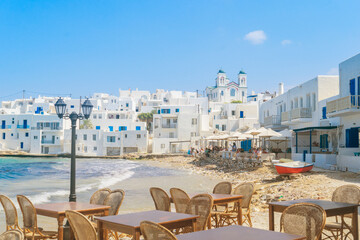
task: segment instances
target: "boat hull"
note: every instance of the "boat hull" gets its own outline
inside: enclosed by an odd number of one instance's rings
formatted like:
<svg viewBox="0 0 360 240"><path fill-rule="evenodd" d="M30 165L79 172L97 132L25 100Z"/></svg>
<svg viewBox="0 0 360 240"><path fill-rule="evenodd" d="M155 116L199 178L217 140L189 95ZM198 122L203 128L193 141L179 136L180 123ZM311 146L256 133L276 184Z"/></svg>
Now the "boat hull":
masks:
<svg viewBox="0 0 360 240"><path fill-rule="evenodd" d="M313 164L308 164L304 166L287 166L277 165L276 163L275 167L278 173L281 174L287 174L302 173L307 172L313 169Z"/></svg>

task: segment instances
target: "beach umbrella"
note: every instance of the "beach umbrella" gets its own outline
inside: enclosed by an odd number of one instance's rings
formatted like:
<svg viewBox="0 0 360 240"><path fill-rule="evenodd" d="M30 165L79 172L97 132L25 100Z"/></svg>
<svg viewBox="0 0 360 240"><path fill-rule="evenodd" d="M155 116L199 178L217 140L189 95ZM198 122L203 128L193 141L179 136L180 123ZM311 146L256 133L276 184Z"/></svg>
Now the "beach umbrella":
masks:
<svg viewBox="0 0 360 240"><path fill-rule="evenodd" d="M281 137L282 135L280 133L276 132L270 128L268 129L267 129L263 131L259 134L256 136L261 137L267 138L276 137Z"/></svg>
<svg viewBox="0 0 360 240"><path fill-rule="evenodd" d="M266 128L262 127L258 129L256 129L254 128L249 130L244 133L249 134L253 136L253 140L255 140L255 136L256 136L265 131L266 131Z"/></svg>

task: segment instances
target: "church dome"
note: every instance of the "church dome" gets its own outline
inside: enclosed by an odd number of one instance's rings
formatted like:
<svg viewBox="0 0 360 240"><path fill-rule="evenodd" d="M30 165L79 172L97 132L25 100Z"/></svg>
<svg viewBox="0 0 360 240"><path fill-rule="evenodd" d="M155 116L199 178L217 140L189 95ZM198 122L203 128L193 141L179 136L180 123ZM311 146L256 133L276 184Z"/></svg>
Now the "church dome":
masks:
<svg viewBox="0 0 360 240"><path fill-rule="evenodd" d="M220 73L226 73L221 69L217 72Z"/></svg>
<svg viewBox="0 0 360 240"><path fill-rule="evenodd" d="M244 71L240 70L239 74L246 74Z"/></svg>

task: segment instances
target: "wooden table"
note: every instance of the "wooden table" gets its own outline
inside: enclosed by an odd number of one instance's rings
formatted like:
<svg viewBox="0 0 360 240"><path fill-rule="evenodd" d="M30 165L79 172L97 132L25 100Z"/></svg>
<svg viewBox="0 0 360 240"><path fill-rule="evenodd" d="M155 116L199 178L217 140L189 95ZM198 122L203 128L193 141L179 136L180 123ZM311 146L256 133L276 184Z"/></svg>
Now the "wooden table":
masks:
<svg viewBox="0 0 360 240"><path fill-rule="evenodd" d="M231 202L238 203L240 207L243 198L243 195L222 194L215 194L211 193L210 196L212 196L214 205L220 205L222 204L233 203ZM237 208L239 209L237 218L239 225L242 225L242 209L241 207ZM202 193L197 193L195 194L189 194L190 199L191 198ZM208 224L208 228L211 228L211 224ZM173 198L170 198L171 202L173 202L172 199Z"/></svg>
<svg viewBox="0 0 360 240"><path fill-rule="evenodd" d="M96 217L98 224L98 235L100 240L107 239L107 230L124 233L132 235L134 240L139 240L141 235L140 226L141 221L151 221L160 224L169 229L175 229L190 226L192 226L195 231L196 227L196 221L199 216L170 212L155 210L150 211L133 213L118 215L102 217Z"/></svg>
<svg viewBox="0 0 360 240"><path fill-rule="evenodd" d="M274 231L274 212L283 212L287 207L297 203L310 203L318 205L322 207L326 212L327 217L342 215L347 214L352 214L352 230L354 234L354 240L359 240L358 229L358 205L354 204L342 203L322 200L308 199L301 199L297 200L280 202L272 202L268 203L269 205L269 229Z"/></svg>
<svg viewBox="0 0 360 240"><path fill-rule="evenodd" d="M36 214L54 218L57 218L58 224L58 239L63 240L63 224L65 217L65 210L73 210L81 213L85 215L90 215L97 214L107 216L109 212L110 206L98 205L91 204L87 203L73 202L62 202L64 203L59 203L41 204L35 205L36 210Z"/></svg>
<svg viewBox="0 0 360 240"><path fill-rule="evenodd" d="M204 239L209 240L232 240L236 239L247 240L296 240L305 239L307 238L295 235L277 232L259 229L242 226L236 225L232 225L230 226L224 227L191 233L182 234L177 236L177 240L200 240Z"/></svg>

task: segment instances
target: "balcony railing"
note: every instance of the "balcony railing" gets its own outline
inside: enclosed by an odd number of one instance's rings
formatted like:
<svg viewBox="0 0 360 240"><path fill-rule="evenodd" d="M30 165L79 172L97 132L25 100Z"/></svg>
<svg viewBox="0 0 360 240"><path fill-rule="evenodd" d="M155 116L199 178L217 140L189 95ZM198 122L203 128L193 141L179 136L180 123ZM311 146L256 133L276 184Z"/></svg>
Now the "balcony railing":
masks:
<svg viewBox="0 0 360 240"><path fill-rule="evenodd" d="M177 124L173 124L175 123L171 124L162 124L162 128L177 128Z"/></svg>
<svg viewBox="0 0 360 240"><path fill-rule="evenodd" d="M291 119L307 118L311 118L312 117L312 113L310 108L298 108L291 110Z"/></svg>
<svg viewBox="0 0 360 240"><path fill-rule="evenodd" d="M360 106L360 95L350 95L352 96L348 96L331 101L327 102L326 107L327 113L332 113L348 109L358 109Z"/></svg>
<svg viewBox="0 0 360 240"><path fill-rule="evenodd" d="M31 127L28 125L17 125L17 128L20 129L28 129Z"/></svg>
<svg viewBox="0 0 360 240"><path fill-rule="evenodd" d="M272 115L274 116L269 116L264 118L264 125L267 126L281 125L281 116L279 115Z"/></svg>
<svg viewBox="0 0 360 240"><path fill-rule="evenodd" d="M281 115L281 122L290 121L291 117L290 119L290 112L282 112Z"/></svg>
<svg viewBox="0 0 360 240"><path fill-rule="evenodd" d="M44 144L55 144L55 140L41 140L41 143Z"/></svg>
<svg viewBox="0 0 360 240"><path fill-rule="evenodd" d="M0 125L0 129L11 129L11 125Z"/></svg>
<svg viewBox="0 0 360 240"><path fill-rule="evenodd" d="M61 128L59 126L55 127L47 127L41 126L43 127L39 126L41 127L31 127L31 130L61 130Z"/></svg>

